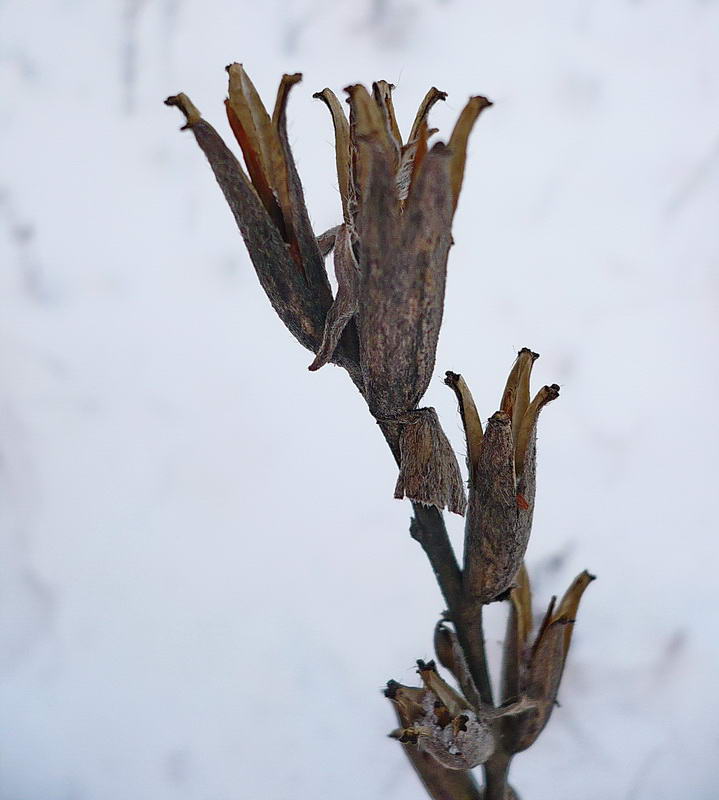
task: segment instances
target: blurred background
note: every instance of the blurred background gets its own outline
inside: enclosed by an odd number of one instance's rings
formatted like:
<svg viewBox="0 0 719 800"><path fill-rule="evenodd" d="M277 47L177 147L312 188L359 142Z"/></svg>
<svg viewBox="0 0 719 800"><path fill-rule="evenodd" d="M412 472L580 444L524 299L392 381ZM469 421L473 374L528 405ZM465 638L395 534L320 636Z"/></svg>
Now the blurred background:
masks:
<svg viewBox="0 0 719 800"><path fill-rule="evenodd" d="M484 93L496 103L475 126L454 235L436 377L427 394L462 460L464 446L453 394L441 383L447 368L464 373L485 419L495 410L517 348L539 351L534 384L558 382L563 393L540 420L538 503L528 560L540 608L585 566L600 577L584 595L560 703L538 744L515 760L512 781L526 800L715 798L719 782L717 700L719 629L716 610L717 312L719 297L719 4L710 0L569 2L246 0L4 0L0 5L0 609L0 799L5 800L243 800L417 798L423 793L396 743L385 738L395 719L380 690L389 677L412 684L416 657L431 657L431 633L443 603L423 554L408 534L409 504L391 499L397 470L348 375L332 366L309 374L310 357L284 329L261 292L238 232L204 158L163 98L182 90L231 141L223 110L227 62L242 61L270 107L282 72L305 73L289 104L290 133L316 231L340 221L331 121L312 92L382 78L393 82L400 126L407 132L420 98L431 84L450 93L430 119L446 136L469 95ZM496 664L505 611L491 607L488 643ZM461 542L461 519L451 518L453 541Z"/></svg>

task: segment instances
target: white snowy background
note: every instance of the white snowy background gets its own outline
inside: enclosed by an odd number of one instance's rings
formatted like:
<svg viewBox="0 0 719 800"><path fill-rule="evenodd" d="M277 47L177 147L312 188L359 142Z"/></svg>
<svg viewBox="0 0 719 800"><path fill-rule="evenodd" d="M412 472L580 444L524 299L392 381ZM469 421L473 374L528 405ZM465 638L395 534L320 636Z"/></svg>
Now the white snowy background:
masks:
<svg viewBox="0 0 719 800"><path fill-rule="evenodd" d="M447 368L464 373L486 418L494 411L516 350L526 345L541 353L534 384L558 382L563 394L541 417L539 494L528 560L541 606L585 566L600 576L584 597L558 709L536 746L516 759L512 779L526 800L710 800L719 790L717 559L717 309L719 305L719 4L708 0L581 0L550 3L394 0L268 0L2 0L0 8L0 794L1 800L370 800L413 800L423 795L398 746L384 736L395 720L379 689L389 677L413 683L415 658L431 656L431 631L443 604L423 555L408 535L409 505L392 500L395 466L358 393L340 369L307 372L310 357L278 322L257 283L242 242L203 156L163 98L182 89L224 134L225 63L241 60L270 104L282 71L305 73L289 104L290 132L317 231L340 220L330 118L311 92L381 78L395 82L398 115L406 131L422 94L433 84L450 93L431 119L446 134L469 95L483 92L496 102L476 125L455 229L437 374L424 402L435 406L461 458L463 444L454 399L440 379ZM492 608L489 642L495 662L502 629L502 608ZM459 544L461 520L448 520Z"/></svg>

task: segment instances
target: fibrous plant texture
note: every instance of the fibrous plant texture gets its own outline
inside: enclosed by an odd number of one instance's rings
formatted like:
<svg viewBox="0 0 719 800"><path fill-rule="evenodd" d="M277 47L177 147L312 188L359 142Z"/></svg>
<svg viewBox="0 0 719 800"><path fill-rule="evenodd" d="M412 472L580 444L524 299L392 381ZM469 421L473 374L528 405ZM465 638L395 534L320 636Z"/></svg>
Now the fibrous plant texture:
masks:
<svg viewBox="0 0 719 800"><path fill-rule="evenodd" d="M271 115L241 65L231 64L226 109L229 125L242 150L245 168L184 93L168 98L165 103L178 107L207 158L241 232L260 282L278 315L298 341L314 354L310 370L332 363L344 368L366 401L400 469L393 495L413 502L410 532L427 554L447 607L433 634L438 661L456 681L456 688L441 677L435 662L417 661L421 686L409 687L390 680L384 693L394 706L399 726L390 735L399 740L430 796L436 800L506 800L517 797L507 778L512 756L531 746L547 723L554 708L581 596L593 577L586 570L577 577L558 604L554 597L534 635L531 589L524 559L532 526L536 477L536 431L540 410L559 395L558 385L545 386L531 399L529 378L538 355L524 347L512 367L497 410L483 427L468 385L460 374L447 371L445 382L455 392L466 437L467 492L458 462L434 409L418 407L432 377L444 305L445 282L452 223L463 181L467 142L477 118L491 103L480 95L467 101L447 142L430 145L429 115L433 105L447 96L433 87L423 99L406 140L402 138L392 105L392 86L384 81L347 87L348 117L336 95L327 88L313 95L329 108L335 133L337 175L341 201L341 223L320 235L313 232L286 132L286 107L290 90L302 75L283 75ZM499 600L509 605L499 697L494 699L486 658L482 622L482 606ZM466 516L464 557L461 569L448 538L442 511ZM323 260L332 252L337 289L333 296ZM481 788L471 770L481 765L484 774Z"/></svg>

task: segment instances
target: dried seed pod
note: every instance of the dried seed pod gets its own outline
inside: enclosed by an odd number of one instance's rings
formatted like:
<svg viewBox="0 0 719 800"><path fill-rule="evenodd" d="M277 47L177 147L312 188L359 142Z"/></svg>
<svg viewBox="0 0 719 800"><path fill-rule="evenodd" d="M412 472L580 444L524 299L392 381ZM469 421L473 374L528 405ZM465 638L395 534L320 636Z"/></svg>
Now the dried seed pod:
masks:
<svg viewBox="0 0 719 800"><path fill-rule="evenodd" d="M384 693L393 703L400 727L391 733L391 737L399 741L430 797L457 800L481 800L481 792L471 772L465 770L447 769L428 752L418 747L419 734L407 733L419 725L424 714L421 698L426 693L424 689L403 686L395 681L389 681Z"/></svg>
<svg viewBox="0 0 719 800"><path fill-rule="evenodd" d="M525 554L526 542L519 535L517 524L518 517L512 436L510 418L503 412L497 412L488 421L483 439L474 480L469 492L469 505L465 530L465 590L481 603L489 603L510 586Z"/></svg>
<svg viewBox="0 0 719 800"><path fill-rule="evenodd" d="M398 499L405 497L415 502L434 506L440 510L446 507L452 512L463 515L466 508L466 500L461 473L453 450L441 427L434 408L424 408L406 413L395 420L402 425L399 439L400 469L394 495Z"/></svg>
<svg viewBox="0 0 719 800"><path fill-rule="evenodd" d="M522 562L530 536L534 507L536 479L536 427L540 410L560 393L557 385L543 387L529 403L529 383L532 365L539 355L524 347L520 352L509 374L498 412L491 418L483 435L471 393L460 375L448 371L445 381L457 394L467 441L470 474L468 510L465 529L465 593L483 604L500 598L510 589Z"/></svg>
<svg viewBox="0 0 719 800"><path fill-rule="evenodd" d="M418 661L418 671L424 685L424 690L415 690L412 694L395 682L388 684L389 697L396 703L401 721L410 723L391 735L405 743L415 744L419 749L428 753L443 767L453 770L468 770L486 761L494 753L495 740L489 723L468 706L468 702L440 677L433 662ZM419 700L421 710L416 708Z"/></svg>
<svg viewBox="0 0 719 800"><path fill-rule="evenodd" d="M536 739L546 725L556 704L556 697L565 665L576 615L582 594L595 577L584 571L576 578L557 606L555 597L551 602L530 648L529 641L531 618L531 596L528 577L523 567L518 576L518 585L512 590L510 615L508 623L502 672L503 700L508 701L517 697L525 697L533 701L534 707L519 716L502 720L502 742L507 752L516 753L528 748Z"/></svg>
<svg viewBox="0 0 719 800"><path fill-rule="evenodd" d="M206 123L184 93L167 99L166 104L179 107L187 119L186 128L191 130L209 162L239 227L260 281L277 313L300 343L315 353L320 346L327 314L333 301L320 247L309 222L301 185L287 138L285 112L289 91L301 78L300 74L282 76L272 117L267 112L250 80L240 64L229 66L230 96L226 104L228 119L244 154L249 178L214 128ZM359 364L359 344L354 321L346 326L332 358L333 362L345 367L360 390L365 390Z"/></svg>
<svg viewBox="0 0 719 800"><path fill-rule="evenodd" d="M427 389L434 368L436 348L443 311L447 256L450 244L451 202L448 153L442 145L436 145L425 158L418 177L410 192L400 224L397 192L378 148L372 150L372 178L360 210L361 283L359 321L363 371L370 410L378 418L392 417L415 407Z"/></svg>

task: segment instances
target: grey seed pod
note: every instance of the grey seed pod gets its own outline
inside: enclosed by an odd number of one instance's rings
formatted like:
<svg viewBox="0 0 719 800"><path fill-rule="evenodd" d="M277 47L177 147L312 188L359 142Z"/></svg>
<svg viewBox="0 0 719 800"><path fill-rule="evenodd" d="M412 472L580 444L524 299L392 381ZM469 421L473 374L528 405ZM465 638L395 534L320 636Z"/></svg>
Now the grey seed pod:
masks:
<svg viewBox="0 0 719 800"><path fill-rule="evenodd" d="M539 413L546 404L559 396L559 386L544 386L529 403L529 380L532 366L538 355L524 347L519 353L510 373L502 398L500 410L491 417L484 432L471 394L461 375L447 371L445 381L456 393L466 436L469 474L469 498L465 529L464 556L465 594L481 603L488 603L501 598L512 586L528 545L533 515L536 479L536 430Z"/></svg>
<svg viewBox="0 0 719 800"><path fill-rule="evenodd" d="M316 353L322 340L326 317L333 300L319 245L309 222L301 185L287 139L285 109L290 88L300 80L301 75L285 75L281 82L273 115L270 117L241 65L231 65L228 69L230 76L230 98L226 104L230 124L243 150L249 177L215 129L205 121L186 95L180 94L167 99L165 104L178 107L186 116L185 129L190 129L208 160L243 237L260 282L277 314L302 345ZM332 357L333 362L346 368L357 386L364 389L359 364L359 345L354 322L349 322Z"/></svg>
<svg viewBox="0 0 719 800"><path fill-rule="evenodd" d="M582 595L594 578L586 570L577 576L559 603L552 600L531 646L529 640L532 615L530 583L526 570L522 568L518 574L518 584L510 594L511 607L507 627L502 672L502 696L506 703L519 696L532 700L534 707L513 718L501 720L501 736L504 748L512 754L526 749L533 744L549 720L554 708L561 679L566 662L577 612Z"/></svg>

